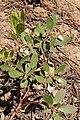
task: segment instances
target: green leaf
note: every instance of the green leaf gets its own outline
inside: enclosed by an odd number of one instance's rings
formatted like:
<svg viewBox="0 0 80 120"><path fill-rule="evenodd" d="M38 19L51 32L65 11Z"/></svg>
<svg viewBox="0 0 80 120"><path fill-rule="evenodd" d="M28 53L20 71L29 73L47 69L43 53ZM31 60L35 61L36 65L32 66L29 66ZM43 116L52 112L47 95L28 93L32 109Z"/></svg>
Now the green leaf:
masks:
<svg viewBox="0 0 80 120"><path fill-rule="evenodd" d="M73 36L69 36L71 37L66 37L61 41L57 39L56 40L56 44L62 47L64 45L72 41L73 40Z"/></svg>
<svg viewBox="0 0 80 120"><path fill-rule="evenodd" d="M10 36L13 38L11 39L17 40L17 35L14 33L10 33Z"/></svg>
<svg viewBox="0 0 80 120"><path fill-rule="evenodd" d="M14 32L15 34L16 32L16 27L18 23L18 20L15 14L14 16L12 12L10 16L10 21L12 29Z"/></svg>
<svg viewBox="0 0 80 120"><path fill-rule="evenodd" d="M8 52L6 50L4 53L5 58L7 59L8 55Z"/></svg>
<svg viewBox="0 0 80 120"><path fill-rule="evenodd" d="M33 39L31 38L29 34L24 31L21 33L21 37L20 37L23 43L26 44L26 42L31 43L33 43Z"/></svg>
<svg viewBox="0 0 80 120"><path fill-rule="evenodd" d="M53 19L50 17L48 17L46 22L47 28L48 30L52 30L53 26Z"/></svg>
<svg viewBox="0 0 80 120"><path fill-rule="evenodd" d="M2 58L6 58L7 60L8 54L8 50L7 52L6 48L2 48L2 50L0 52L0 57Z"/></svg>
<svg viewBox="0 0 80 120"><path fill-rule="evenodd" d="M60 66L55 69L55 74L58 74L60 72L65 71L63 70L67 67L66 66L65 64L61 64Z"/></svg>
<svg viewBox="0 0 80 120"><path fill-rule="evenodd" d="M18 71L19 70L15 70L14 68L9 71L9 76L13 78L18 78L23 75L23 73Z"/></svg>
<svg viewBox="0 0 80 120"><path fill-rule="evenodd" d="M41 105L44 107L49 108L49 106L47 102L43 101Z"/></svg>
<svg viewBox="0 0 80 120"><path fill-rule="evenodd" d="M27 32L25 37L26 39L25 40L29 43L31 43L31 38L29 34Z"/></svg>
<svg viewBox="0 0 80 120"><path fill-rule="evenodd" d="M39 48L41 47L42 42L38 43L36 43L34 47Z"/></svg>
<svg viewBox="0 0 80 120"><path fill-rule="evenodd" d="M66 86L67 82L65 79L58 76L54 76L54 78L58 83L59 85Z"/></svg>
<svg viewBox="0 0 80 120"><path fill-rule="evenodd" d="M64 105L62 106L58 109L62 112L69 114L76 112L77 109L76 109L74 105Z"/></svg>
<svg viewBox="0 0 80 120"><path fill-rule="evenodd" d="M44 33L45 31L47 26L45 25L47 24L43 24L41 27L41 29Z"/></svg>
<svg viewBox="0 0 80 120"><path fill-rule="evenodd" d="M52 16L48 17L46 23L48 31L49 30L53 30L51 29L55 28L56 24L56 17L54 16L50 17Z"/></svg>
<svg viewBox="0 0 80 120"><path fill-rule="evenodd" d="M16 11L14 9L11 13L12 15L16 17L16 19L18 19L18 15Z"/></svg>
<svg viewBox="0 0 80 120"><path fill-rule="evenodd" d="M35 75L35 80L36 78L37 82L41 83L45 83L45 78L41 76Z"/></svg>
<svg viewBox="0 0 80 120"><path fill-rule="evenodd" d="M52 16L53 22L53 28L57 27L56 26L56 15L54 15Z"/></svg>
<svg viewBox="0 0 80 120"><path fill-rule="evenodd" d="M12 58L14 54L14 50L11 50L8 57L11 58Z"/></svg>
<svg viewBox="0 0 80 120"><path fill-rule="evenodd" d="M28 72L30 72L31 68L30 63L27 63L25 66L26 75Z"/></svg>
<svg viewBox="0 0 80 120"><path fill-rule="evenodd" d="M53 113L52 118L54 118L54 120L62 120L61 116L57 113Z"/></svg>
<svg viewBox="0 0 80 120"><path fill-rule="evenodd" d="M46 50L46 44L47 43L43 42L43 49Z"/></svg>
<svg viewBox="0 0 80 120"><path fill-rule="evenodd" d="M49 78L46 78L46 83L51 84L52 84L53 80L50 76Z"/></svg>
<svg viewBox="0 0 80 120"><path fill-rule="evenodd" d="M5 48L2 48L0 52L0 58L3 58L4 56L4 54L6 50Z"/></svg>
<svg viewBox="0 0 80 120"><path fill-rule="evenodd" d="M56 40L56 37L51 36L50 42L50 46L54 45Z"/></svg>
<svg viewBox="0 0 80 120"><path fill-rule="evenodd" d="M46 31L47 25L45 24L41 26L41 32L43 36L46 35L45 29Z"/></svg>
<svg viewBox="0 0 80 120"><path fill-rule="evenodd" d="M71 37L65 37L63 41L64 43L65 44L71 42L73 40L74 36L69 36Z"/></svg>
<svg viewBox="0 0 80 120"><path fill-rule="evenodd" d="M22 9L21 14L20 22L23 23L24 23L24 11Z"/></svg>
<svg viewBox="0 0 80 120"><path fill-rule="evenodd" d="M27 61L27 58L29 57L26 56L24 57L20 60L21 65L22 64L26 61Z"/></svg>
<svg viewBox="0 0 80 120"><path fill-rule="evenodd" d="M22 80L20 83L21 88L26 88L28 84L28 80Z"/></svg>
<svg viewBox="0 0 80 120"><path fill-rule="evenodd" d="M20 39L21 39L24 44L25 42L25 37L27 33L24 31L21 33Z"/></svg>
<svg viewBox="0 0 80 120"><path fill-rule="evenodd" d="M49 66L47 62L44 62L43 66L43 70L46 70L44 71L49 72Z"/></svg>
<svg viewBox="0 0 80 120"><path fill-rule="evenodd" d="M57 39L56 39L55 43L60 46L62 47L64 44L64 42Z"/></svg>
<svg viewBox="0 0 80 120"><path fill-rule="evenodd" d="M8 71L13 68L8 65L4 64L5 65L1 65L0 68L2 71Z"/></svg>
<svg viewBox="0 0 80 120"><path fill-rule="evenodd" d="M36 66L38 62L38 55L39 54L35 53L31 56L31 65L30 63L31 68L32 68Z"/></svg>
<svg viewBox="0 0 80 120"><path fill-rule="evenodd" d="M20 23L18 24L17 24L16 28L16 32L19 36L24 30L24 24Z"/></svg>
<svg viewBox="0 0 80 120"><path fill-rule="evenodd" d="M34 30L34 32L38 37L42 32L42 31L40 27L36 27Z"/></svg>
<svg viewBox="0 0 80 120"><path fill-rule="evenodd" d="M65 92L66 94L65 90L59 90L56 94L53 100L53 104L57 104L61 102L65 96Z"/></svg>
<svg viewBox="0 0 80 120"><path fill-rule="evenodd" d="M23 68L22 64L23 63L19 62L17 64L18 71L19 69L22 73L24 71Z"/></svg>
<svg viewBox="0 0 80 120"><path fill-rule="evenodd" d="M43 98L48 105L53 105L53 97L51 95L47 94L45 94Z"/></svg>

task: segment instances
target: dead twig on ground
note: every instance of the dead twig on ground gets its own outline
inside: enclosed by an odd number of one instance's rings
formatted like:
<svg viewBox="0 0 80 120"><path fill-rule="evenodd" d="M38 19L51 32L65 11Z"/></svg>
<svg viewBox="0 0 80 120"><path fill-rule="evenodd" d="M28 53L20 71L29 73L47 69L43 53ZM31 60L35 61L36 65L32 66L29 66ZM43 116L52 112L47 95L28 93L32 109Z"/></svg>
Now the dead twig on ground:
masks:
<svg viewBox="0 0 80 120"><path fill-rule="evenodd" d="M74 71L80 76L80 71L69 62L69 64Z"/></svg>
<svg viewBox="0 0 80 120"><path fill-rule="evenodd" d="M65 1L67 2L75 7L80 10L80 6L73 2L71 2L68 0Z"/></svg>

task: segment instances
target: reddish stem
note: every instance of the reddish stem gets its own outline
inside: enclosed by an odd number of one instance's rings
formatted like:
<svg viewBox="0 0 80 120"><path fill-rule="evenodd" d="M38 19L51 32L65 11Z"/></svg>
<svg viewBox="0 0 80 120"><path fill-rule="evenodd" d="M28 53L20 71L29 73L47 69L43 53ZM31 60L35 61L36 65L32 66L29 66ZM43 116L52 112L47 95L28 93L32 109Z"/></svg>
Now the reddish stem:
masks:
<svg viewBox="0 0 80 120"><path fill-rule="evenodd" d="M14 116L16 115L17 111L23 107L23 104L25 100L28 96L28 94L30 90L30 86L29 86L27 91L23 97L23 98L20 99L20 102L15 110L12 114L9 120L13 120Z"/></svg>

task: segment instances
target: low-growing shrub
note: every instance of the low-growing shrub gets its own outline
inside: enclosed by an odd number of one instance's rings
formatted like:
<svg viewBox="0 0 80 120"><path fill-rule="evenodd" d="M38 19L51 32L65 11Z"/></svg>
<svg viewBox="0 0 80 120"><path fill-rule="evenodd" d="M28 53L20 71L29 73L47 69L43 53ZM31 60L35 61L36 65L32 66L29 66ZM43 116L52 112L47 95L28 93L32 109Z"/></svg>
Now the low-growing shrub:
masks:
<svg viewBox="0 0 80 120"><path fill-rule="evenodd" d="M64 70L66 66L65 64L61 64L61 65L54 68L54 62L53 64L50 60L50 58L53 54L55 46L62 46L66 43L71 41L73 37L61 38L60 39L60 35L56 35L55 33L56 27L56 17L55 15L51 16L48 17L46 23L41 26L32 27L32 32L30 33L27 31L26 33L24 21L25 18L24 11L12 11L10 15L10 21L12 29L11 37L15 40L16 40L17 46L15 50L8 50L4 48L0 51L0 69L4 72L8 74L13 80L19 80L20 82L20 89L24 89L27 90L23 97L21 96L20 102L16 109L12 114L10 118L10 120L12 120L18 110L26 107L27 106L26 103L25 102L27 98L28 100L28 94L30 89L30 85L34 85L33 84L40 86L42 83L42 86L45 86L45 92L42 97L42 102L38 104L40 104L46 108L42 111L49 113L48 112L53 116L50 117L54 120L62 120L62 118L59 113L62 112L69 114L74 113L76 109L73 105L65 105L61 104L64 99L66 95L66 92L65 87L67 83L67 81L60 76L59 75L58 73L63 71ZM59 91L58 89L56 93L54 96L53 91L56 91L52 88L57 84L58 86L62 86L62 87ZM31 102L30 100L27 104L31 104ZM38 102L34 101L32 102L35 104ZM16 51L16 55L14 54Z"/></svg>

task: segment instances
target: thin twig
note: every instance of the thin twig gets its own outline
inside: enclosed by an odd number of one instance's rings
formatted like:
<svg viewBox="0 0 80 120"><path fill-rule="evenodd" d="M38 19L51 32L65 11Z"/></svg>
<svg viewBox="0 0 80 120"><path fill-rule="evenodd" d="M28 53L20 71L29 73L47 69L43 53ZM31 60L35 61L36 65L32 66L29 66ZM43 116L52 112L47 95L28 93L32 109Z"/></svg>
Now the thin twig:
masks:
<svg viewBox="0 0 80 120"><path fill-rule="evenodd" d="M70 62L69 64L74 71L80 76L80 71L75 67L73 67L73 66Z"/></svg>
<svg viewBox="0 0 80 120"><path fill-rule="evenodd" d="M27 106L27 104L22 105L24 106L22 107L26 107L26 109L29 105L33 104L35 105L36 104L40 104L40 102L36 101L30 101Z"/></svg>
<svg viewBox="0 0 80 120"><path fill-rule="evenodd" d="M75 3L71 2L68 0L66 0L67 2L80 10L80 6Z"/></svg>

